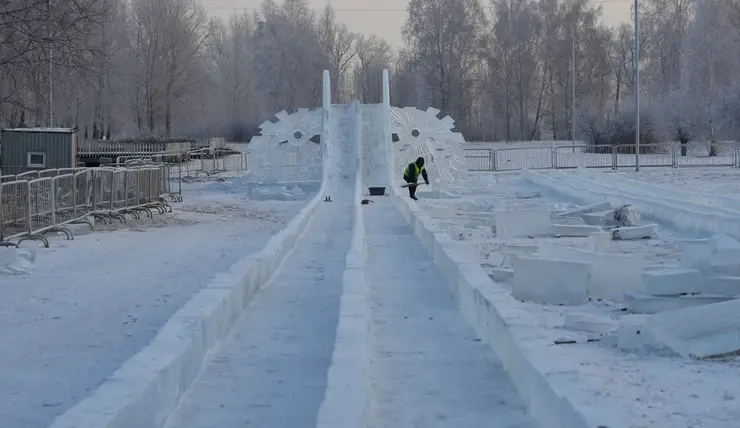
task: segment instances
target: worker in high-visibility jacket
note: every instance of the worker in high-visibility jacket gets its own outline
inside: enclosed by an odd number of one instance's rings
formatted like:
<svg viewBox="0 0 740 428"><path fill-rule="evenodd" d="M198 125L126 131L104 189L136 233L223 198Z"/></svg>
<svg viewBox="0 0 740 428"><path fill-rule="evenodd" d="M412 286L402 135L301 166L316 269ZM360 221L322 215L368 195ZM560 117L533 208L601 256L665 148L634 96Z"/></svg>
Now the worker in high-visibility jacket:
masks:
<svg viewBox="0 0 740 428"><path fill-rule="evenodd" d="M409 196L414 200L419 200L415 195L417 187L418 178L420 174L427 185L429 185L429 181L427 173L424 166L425 161L423 157L419 157L416 161L409 164L405 170L403 178L409 185L408 187L409 191Z"/></svg>

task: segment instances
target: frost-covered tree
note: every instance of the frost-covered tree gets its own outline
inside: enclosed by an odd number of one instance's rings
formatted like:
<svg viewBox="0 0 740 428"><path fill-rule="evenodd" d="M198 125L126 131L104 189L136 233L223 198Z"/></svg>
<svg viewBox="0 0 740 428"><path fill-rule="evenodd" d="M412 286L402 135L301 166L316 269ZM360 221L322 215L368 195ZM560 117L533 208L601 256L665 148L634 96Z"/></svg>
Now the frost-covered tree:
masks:
<svg viewBox="0 0 740 428"><path fill-rule="evenodd" d="M263 0L258 12L240 13L226 20L211 20L196 0L87 0L83 2L55 0L0 0L4 12L0 17L0 126L58 125L79 127L84 139L132 135L223 135L245 141L274 112L320 105L322 69L331 70L334 100L380 102L382 69L390 67L392 103L423 108L433 105L455 118L458 129L469 139L522 140L543 138L570 139L572 122L626 124L625 116L633 103L634 42L631 22L611 29L603 24L599 4L585 0L486 0L490 13L484 12L482 0L411 0L404 29L405 45L395 50L381 37L356 35L337 20L331 6L318 13L309 8L308 0ZM687 143L738 138L738 102L733 96L740 87L740 0L645 0L641 1L640 44L641 95L645 108L669 131L665 139ZM575 74L575 113L573 109L573 70ZM570 58L575 44L575 63Z"/></svg>
<svg viewBox="0 0 740 428"><path fill-rule="evenodd" d="M357 42L357 57L356 64L352 71L352 93L354 97L364 103L380 103L382 100L382 70L390 67L393 61L393 53L389 44L384 40L376 36L372 36L368 37L360 36Z"/></svg>
<svg viewBox="0 0 740 428"><path fill-rule="evenodd" d="M357 35L350 32L347 26L336 22L335 15L332 7L329 5L325 8L324 13L319 22L319 28L320 40L326 65L333 83L331 87L332 91L332 99L337 100L344 97L347 88L347 78L356 57L357 51Z"/></svg>
<svg viewBox="0 0 740 428"><path fill-rule="evenodd" d="M463 124L472 115L467 101L472 99L479 93L478 89L482 68L481 54L485 44L484 32L485 16L478 0L410 0L408 7L408 16L403 28L403 35L416 64L416 70L421 73L422 85L421 90L426 99L426 104L433 105L444 113L451 115Z"/></svg>
<svg viewBox="0 0 740 428"><path fill-rule="evenodd" d="M714 154L714 144L718 139L727 137L727 119L718 107L726 89L736 84L740 73L739 42L737 30L733 28L728 12L727 1L696 0L696 17L688 29L682 61L682 75L681 86L692 102L685 104L686 110L684 114L697 129L698 133L710 143L710 153Z"/></svg>

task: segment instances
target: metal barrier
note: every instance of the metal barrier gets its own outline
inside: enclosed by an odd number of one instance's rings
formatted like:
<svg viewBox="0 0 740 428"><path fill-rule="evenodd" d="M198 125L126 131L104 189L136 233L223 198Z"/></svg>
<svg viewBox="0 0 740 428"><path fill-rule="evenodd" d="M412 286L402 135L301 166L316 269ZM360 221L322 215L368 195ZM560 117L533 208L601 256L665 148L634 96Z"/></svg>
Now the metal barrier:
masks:
<svg viewBox="0 0 740 428"><path fill-rule="evenodd" d="M489 171L494 162L493 155L495 150L481 149L467 149L465 153L469 171Z"/></svg>
<svg viewBox="0 0 740 428"><path fill-rule="evenodd" d="M199 149L184 153L179 151L154 153L134 156L118 156L116 164L93 168L70 168L30 171L15 175L0 175L0 246L16 246L24 240L40 240L47 248L49 244L44 234L48 232L62 232L71 240L75 236L66 225L74 223L84 223L93 227L95 220L110 223L115 220L125 223L127 214L139 219L143 214L151 218L155 210L161 213L172 212L167 201L182 202L182 181L193 181L201 175L209 176L221 172L247 170L247 154L225 150ZM173 190L173 182L177 182L177 188Z"/></svg>
<svg viewBox="0 0 740 428"><path fill-rule="evenodd" d="M44 234L50 232L62 232L70 239L74 239L74 234L66 225L74 223L88 224L92 229L95 219L110 223L115 220L125 223L127 214L139 219L143 214L153 218L153 210L163 214L172 210L164 196L170 184L169 165L144 165L126 168L71 168L28 172L17 175L12 182L8 176L3 176L0 182L0 246L16 246L24 240L40 240L46 248L50 245Z"/></svg>
<svg viewBox="0 0 740 428"><path fill-rule="evenodd" d="M131 155L117 157L115 167L132 167L132 165L158 165L164 168L162 180L164 189L162 194L177 202L182 202L182 182L191 182L223 172L242 171L248 171L247 153L235 153L227 149L202 149L191 151L185 154L169 152L165 152L144 156ZM177 182L177 189L172 189L172 181Z"/></svg>
<svg viewBox="0 0 740 428"><path fill-rule="evenodd" d="M563 145L559 146L541 146L495 149L465 149L468 171L512 171L528 169L573 169L578 167L619 169L636 166L636 145ZM640 144L640 167L671 167L675 168L720 166L740 168L740 143L718 143L711 146L705 145L691 145L682 147L679 143L666 143L664 144Z"/></svg>

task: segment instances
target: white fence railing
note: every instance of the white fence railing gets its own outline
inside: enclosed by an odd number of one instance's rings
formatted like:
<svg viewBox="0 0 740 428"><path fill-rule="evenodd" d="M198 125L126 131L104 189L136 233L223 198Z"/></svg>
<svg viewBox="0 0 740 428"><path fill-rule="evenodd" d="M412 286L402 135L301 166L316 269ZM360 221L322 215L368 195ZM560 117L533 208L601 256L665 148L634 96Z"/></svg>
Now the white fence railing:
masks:
<svg viewBox="0 0 740 428"><path fill-rule="evenodd" d="M561 145L559 146L539 146L495 149L483 149L465 148L465 154L469 171L513 171L527 169L564 169L581 167L618 169L628 167L635 167L635 162L636 145ZM663 144L640 144L640 167L706 167L711 166L740 167L740 143L714 143L711 148L707 145L693 145L682 146L677 143L667 143Z"/></svg>
<svg viewBox="0 0 740 428"><path fill-rule="evenodd" d="M92 229L95 218L111 223L114 219L124 223L126 213L138 218L143 214L151 217L154 210L164 213L172 210L166 199L170 184L169 165L144 165L124 168L82 168L33 171L13 176L0 176L0 246L15 246L25 240L40 240L47 248L49 244L44 234L50 232L63 232L70 240L75 235L66 225L76 223L88 224Z"/></svg>

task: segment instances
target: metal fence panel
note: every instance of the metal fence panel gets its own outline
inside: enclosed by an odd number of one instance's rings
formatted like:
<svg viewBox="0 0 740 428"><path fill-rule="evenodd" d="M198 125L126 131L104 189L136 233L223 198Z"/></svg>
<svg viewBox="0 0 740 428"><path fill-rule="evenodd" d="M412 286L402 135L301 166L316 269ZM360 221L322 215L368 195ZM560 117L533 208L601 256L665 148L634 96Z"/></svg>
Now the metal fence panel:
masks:
<svg viewBox="0 0 740 428"><path fill-rule="evenodd" d="M672 144L640 144L640 167L674 167L674 153ZM631 167L636 167L636 159L637 147L634 143L629 145L624 145L616 146L616 168Z"/></svg>
<svg viewBox="0 0 740 428"><path fill-rule="evenodd" d="M0 239L5 240L28 233L29 211L30 207L29 200L29 182L26 180L18 180L0 184Z"/></svg>
<svg viewBox="0 0 740 428"><path fill-rule="evenodd" d="M29 221L29 234L39 234L51 228L56 225L55 208L55 191L52 177L46 177L29 181L30 188L29 195L30 212Z"/></svg>
<svg viewBox="0 0 740 428"><path fill-rule="evenodd" d="M728 166L733 167L737 166L738 158L737 143L716 143L711 145L707 144L691 144L683 147L679 144L674 145L675 161L675 166L680 167L697 167L720 166Z"/></svg>
<svg viewBox="0 0 740 428"><path fill-rule="evenodd" d="M75 209L77 201L75 189L75 174L65 174L53 177L52 184L54 188L56 198L54 204L56 219L56 224L64 224L77 218L77 213Z"/></svg>
<svg viewBox="0 0 740 428"><path fill-rule="evenodd" d="M633 144L615 146L607 145L565 145L549 147L528 147L493 149L464 149L469 171L511 171L527 169L563 169L583 167L590 168L635 168L637 146ZM677 143L640 144L640 167L707 167L711 166L740 167L740 145L736 141L710 144L692 144L683 146Z"/></svg>
<svg viewBox="0 0 740 428"><path fill-rule="evenodd" d="M126 176L127 170L122 169L118 169L113 171L111 179L111 211L118 211L126 208L127 195L126 194L127 190L126 186L127 182Z"/></svg>
<svg viewBox="0 0 740 428"><path fill-rule="evenodd" d="M150 163L91 168L71 168L31 171L16 175L0 176L0 245L8 245L8 239L38 239L49 245L43 234L52 231L64 232L71 239L74 234L63 225L74 222L89 222L85 217L125 220L123 214L130 214L137 218L144 211L149 217L154 209L162 213L171 210L164 198L169 195L171 200L178 202L182 201L181 193L183 176L181 158L177 158L175 163ZM216 172L234 167L246 169L246 159L242 153L231 158L227 156L214 156L192 161L199 163L192 170L201 172L204 167ZM177 193L173 192L172 180L178 180Z"/></svg>
<svg viewBox="0 0 740 428"><path fill-rule="evenodd" d="M494 171L511 171L525 169L550 169L554 168L554 155L552 147L529 147L525 148L513 148L499 149L494 151Z"/></svg>
<svg viewBox="0 0 740 428"><path fill-rule="evenodd" d="M610 145L577 145L573 146L558 146L553 148L554 156L554 168L565 169L582 167L593 168L614 168L615 159L614 156L614 147Z"/></svg>
<svg viewBox="0 0 740 428"><path fill-rule="evenodd" d="M39 177L39 175L38 171L28 171L23 173L16 175L16 179L19 180L31 180L35 179Z"/></svg>
<svg viewBox="0 0 740 428"><path fill-rule="evenodd" d="M490 149L464 149L467 165L469 171L494 171L494 160L493 156L494 151Z"/></svg>
<svg viewBox="0 0 740 428"><path fill-rule="evenodd" d="M93 171L89 170L74 173L74 190L76 203L75 204L75 217L80 217L88 214L94 210L93 197Z"/></svg>

